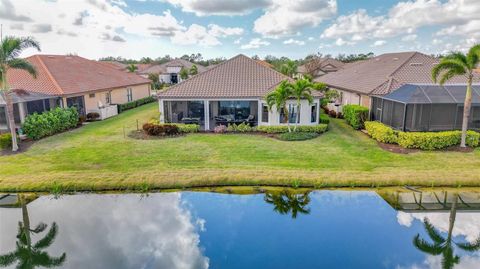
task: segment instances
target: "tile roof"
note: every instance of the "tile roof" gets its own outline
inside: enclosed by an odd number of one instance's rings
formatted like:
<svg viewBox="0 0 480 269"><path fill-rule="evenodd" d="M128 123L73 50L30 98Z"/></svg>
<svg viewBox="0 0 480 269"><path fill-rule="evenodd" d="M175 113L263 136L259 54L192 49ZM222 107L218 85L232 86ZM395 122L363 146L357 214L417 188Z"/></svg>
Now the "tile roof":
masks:
<svg viewBox="0 0 480 269"><path fill-rule="evenodd" d="M100 90L116 88L151 83L149 80L138 75L118 70L96 61L90 60L77 56L51 55L34 55L25 59L36 67L37 71L37 78L35 79L24 70L9 69L7 76L7 80L11 88L52 95L66 95L90 92Z"/></svg>
<svg viewBox="0 0 480 269"><path fill-rule="evenodd" d="M174 59L174 60L161 64L153 65L141 71L136 71L140 74L148 74L153 73L158 74L162 74L167 72L167 67L182 67L188 69L189 69L194 65L198 66L197 67L198 73L201 73L207 70L207 68L201 65L197 64L181 59Z"/></svg>
<svg viewBox="0 0 480 269"><path fill-rule="evenodd" d="M332 58L328 57L329 58L321 58L319 64L319 65L316 70L320 69L321 70L325 72L333 72L342 69L345 64L345 63L342 62ZM306 68L307 70L306 64L299 66L297 72L303 74L307 72Z"/></svg>
<svg viewBox="0 0 480 269"><path fill-rule="evenodd" d="M97 61L100 63L105 65L106 66L119 70L126 70L127 66L127 65L120 62L114 61Z"/></svg>
<svg viewBox="0 0 480 269"><path fill-rule="evenodd" d="M292 79L244 55L240 54L224 62L209 70L169 88L164 92L158 94L160 98L169 99L178 98L182 99L193 98L261 98L271 91L283 80L292 80ZM313 93L317 96L321 96L321 93Z"/></svg>
<svg viewBox="0 0 480 269"><path fill-rule="evenodd" d="M417 52L402 52L400 53L389 53L380 55L371 59L348 65L342 70L322 76L315 80L326 83L329 86L365 94L382 95L390 93L406 83L432 83L431 74L431 68L440 61L437 58ZM448 84L465 83L465 79L461 75L450 80Z"/></svg>

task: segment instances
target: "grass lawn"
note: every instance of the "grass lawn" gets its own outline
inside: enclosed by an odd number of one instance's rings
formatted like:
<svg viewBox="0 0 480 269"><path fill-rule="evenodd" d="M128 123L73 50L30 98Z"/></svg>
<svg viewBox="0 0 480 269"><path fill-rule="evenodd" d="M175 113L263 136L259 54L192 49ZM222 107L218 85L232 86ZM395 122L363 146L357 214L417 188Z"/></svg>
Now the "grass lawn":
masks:
<svg viewBox="0 0 480 269"><path fill-rule="evenodd" d="M297 185L319 187L346 186L350 187L369 186L419 185L426 186L480 186L480 149L470 153L446 152L420 152L406 155L387 152L378 147L376 143L360 132L354 131L341 120L332 120L330 131L313 140L294 142L286 142L262 136L234 134L223 135L207 134L194 134L170 139L140 140L124 137L123 129L134 130L137 118L141 124L157 114L158 104L150 104L127 112L103 122L96 122L75 130L44 139L36 143L27 152L9 156L0 156L0 191L50 191L54 189L75 190L145 189L221 185Z"/></svg>

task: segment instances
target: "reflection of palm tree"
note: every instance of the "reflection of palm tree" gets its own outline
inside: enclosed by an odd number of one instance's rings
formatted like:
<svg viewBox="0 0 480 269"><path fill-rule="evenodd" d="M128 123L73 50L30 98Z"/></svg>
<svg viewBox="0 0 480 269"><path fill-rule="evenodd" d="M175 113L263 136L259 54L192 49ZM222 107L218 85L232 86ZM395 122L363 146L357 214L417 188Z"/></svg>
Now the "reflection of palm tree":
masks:
<svg viewBox="0 0 480 269"><path fill-rule="evenodd" d="M38 234L46 230L47 225L43 223L39 223L34 229L30 229L30 223L26 203L21 198L23 222L19 222L16 246L16 250L0 256L0 266L5 267L10 265L17 261L18 261L17 269L18 268L32 269L39 266L50 268L60 266L63 264L66 258L66 254L64 253L59 257L50 257L48 253L43 250L52 244L58 232L58 225L54 222L45 236L32 245L30 234Z"/></svg>
<svg viewBox="0 0 480 269"><path fill-rule="evenodd" d="M433 243L430 243L423 239L421 239L418 233L414 238L413 243L416 248L425 253L432 255L442 255L442 269L450 269L460 262L460 257L454 254L454 248L455 244L460 249L471 252L476 251L480 249L480 237L473 243L458 243L453 241L452 234L456 216L456 210L458 197L456 194L450 211L449 226L447 238L444 238L426 218L424 222L425 229Z"/></svg>
<svg viewBox="0 0 480 269"><path fill-rule="evenodd" d="M267 203L275 205L273 210L283 215L291 212L292 218L296 219L298 213L303 214L310 214L310 209L306 207L309 204L310 200L309 196L309 192L298 194L286 191L282 191L281 193L267 193L264 199Z"/></svg>

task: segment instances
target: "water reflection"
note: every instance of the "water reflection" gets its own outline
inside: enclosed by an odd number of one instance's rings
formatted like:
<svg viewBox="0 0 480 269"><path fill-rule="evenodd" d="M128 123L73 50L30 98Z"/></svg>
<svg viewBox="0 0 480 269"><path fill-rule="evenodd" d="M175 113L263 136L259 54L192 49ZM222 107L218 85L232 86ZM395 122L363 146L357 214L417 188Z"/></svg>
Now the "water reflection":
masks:
<svg viewBox="0 0 480 269"><path fill-rule="evenodd" d="M27 202L24 196L19 196L19 202L21 206L22 214L22 221L18 222L18 231L16 237L17 238L15 250L6 254L0 255L0 266L5 267L17 263L17 268L28 269L32 269L36 267L44 267L51 268L60 266L65 262L66 256L65 252L59 257L52 257L44 250L52 245L58 232L58 226L54 221L47 233L40 239L35 242L37 243L32 243L32 234L39 235L47 229L47 225L41 222L33 229L31 229L30 220L27 207Z"/></svg>
<svg viewBox="0 0 480 269"><path fill-rule="evenodd" d="M300 214L308 215L310 212L310 208L307 207L311 200L309 196L310 192L296 193L292 191L287 190L283 190L280 192L267 192L264 198L265 202L274 205L274 211L284 215L290 214L293 219L297 218L297 215Z"/></svg>

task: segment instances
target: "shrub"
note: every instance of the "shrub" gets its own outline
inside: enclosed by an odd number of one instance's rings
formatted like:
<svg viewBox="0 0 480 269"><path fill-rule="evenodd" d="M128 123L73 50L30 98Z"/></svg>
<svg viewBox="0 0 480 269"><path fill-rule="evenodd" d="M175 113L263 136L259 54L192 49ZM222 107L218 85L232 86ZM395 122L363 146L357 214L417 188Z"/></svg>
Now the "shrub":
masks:
<svg viewBox="0 0 480 269"><path fill-rule="evenodd" d="M398 139L398 144L403 147L408 148L428 150L441 149L447 148L455 145L459 145L461 141L461 131L445 131L443 132L399 132ZM466 145L472 147L479 147L480 134L476 132L472 131L467 131L467 140Z"/></svg>
<svg viewBox="0 0 480 269"><path fill-rule="evenodd" d="M227 131L230 132L241 132L239 133L251 132L255 130L256 129L248 124L244 123L239 123L241 124L229 124L227 128Z"/></svg>
<svg viewBox="0 0 480 269"><path fill-rule="evenodd" d="M171 124L178 127L180 133L196 133L200 131L200 126L197 124Z"/></svg>
<svg viewBox="0 0 480 269"><path fill-rule="evenodd" d="M4 134L0 134L0 149L6 149L11 147L12 145L12 137L10 133L6 133Z"/></svg>
<svg viewBox="0 0 480 269"><path fill-rule="evenodd" d="M277 137L281 140L288 141L302 141L312 139L318 137L319 135L318 133L306 132L291 132L289 133L282 133Z"/></svg>
<svg viewBox="0 0 480 269"><path fill-rule="evenodd" d="M367 131L370 136L374 139L380 142L385 143L396 144L397 140L398 132L393 130L391 127L387 126L382 123L374 121L367 121L364 123Z"/></svg>
<svg viewBox="0 0 480 269"><path fill-rule="evenodd" d="M297 126L297 132L323 133L327 131L328 129L328 125L326 124L320 124L316 125L303 125ZM285 125L277 125L269 126L263 125L257 127L257 131L273 134L278 133L287 133L289 128ZM294 126L291 126L292 130L293 130Z"/></svg>
<svg viewBox="0 0 480 269"><path fill-rule="evenodd" d="M214 130L215 133L226 133L227 131L227 126L223 125L219 125L215 127Z"/></svg>
<svg viewBox="0 0 480 269"><path fill-rule="evenodd" d="M100 114L96 112L91 112L86 115L86 119L90 121L94 121L98 119L99 117L100 119Z"/></svg>
<svg viewBox="0 0 480 269"><path fill-rule="evenodd" d="M467 146L474 147L478 147L480 144L480 133L473 131L467 131L467 135L466 142Z"/></svg>
<svg viewBox="0 0 480 269"><path fill-rule="evenodd" d="M321 124L328 124L330 123L330 119L328 115L324 114L320 114L320 118L319 119Z"/></svg>
<svg viewBox="0 0 480 269"><path fill-rule="evenodd" d="M77 127L79 120L79 116L76 108L70 107L72 108L56 108L47 112L40 114L35 113L26 117L22 128L25 134L30 138L35 140Z"/></svg>
<svg viewBox="0 0 480 269"><path fill-rule="evenodd" d="M366 107L358 105L346 105L342 107L343 113L343 115L348 124L352 126L355 129L360 129L364 128L364 123L368 118L369 109Z"/></svg>
<svg viewBox="0 0 480 269"><path fill-rule="evenodd" d="M337 113L337 118L342 119L344 119L344 117L342 113L340 112Z"/></svg>
<svg viewBox="0 0 480 269"><path fill-rule="evenodd" d="M156 98L152 96L148 96L148 97L143 98L130 102L118 105L118 113L121 113L127 110L135 108L142 105L156 101Z"/></svg>
<svg viewBox="0 0 480 269"><path fill-rule="evenodd" d="M329 110L328 114L329 114L330 117L335 118L337 117L337 113L333 110Z"/></svg>
<svg viewBox="0 0 480 269"><path fill-rule="evenodd" d="M148 135L153 136L172 136L176 135L180 133L179 127L175 125L169 124L159 124L145 123L142 128Z"/></svg>

